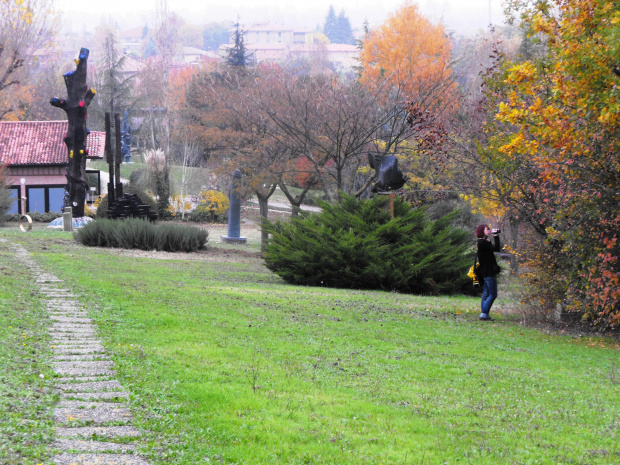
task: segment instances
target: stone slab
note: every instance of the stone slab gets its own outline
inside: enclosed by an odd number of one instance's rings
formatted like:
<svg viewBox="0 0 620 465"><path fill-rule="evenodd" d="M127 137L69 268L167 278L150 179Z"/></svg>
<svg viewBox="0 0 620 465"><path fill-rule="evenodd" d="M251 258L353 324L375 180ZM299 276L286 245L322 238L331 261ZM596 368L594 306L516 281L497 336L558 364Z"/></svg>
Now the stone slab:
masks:
<svg viewBox="0 0 620 465"><path fill-rule="evenodd" d="M116 426L112 427L77 427L73 428L61 427L56 428L55 432L57 437L78 437L89 438L95 436L105 438L130 437L138 437L142 435L138 430L131 426Z"/></svg>
<svg viewBox="0 0 620 465"><path fill-rule="evenodd" d="M70 376L66 377L59 377L55 378L56 383L62 384L65 383L75 383L77 384L87 382L96 382L109 381L112 376Z"/></svg>
<svg viewBox="0 0 620 465"><path fill-rule="evenodd" d="M67 426L73 422L82 421L92 422L96 424L111 422L127 423L131 421L132 417L129 409L113 403L101 404L93 404L94 406L90 408L67 408L57 407L54 411L54 418L56 422ZM66 401L61 401L61 403L66 403Z"/></svg>
<svg viewBox="0 0 620 465"><path fill-rule="evenodd" d="M68 310L81 311L79 310L85 311L83 307L74 299L66 299L54 298L48 300L46 306L49 309Z"/></svg>
<svg viewBox="0 0 620 465"><path fill-rule="evenodd" d="M116 380L109 380L107 381L93 381L78 383L60 383L56 384L55 388L65 391L78 392L85 392L89 391L98 392L121 390L123 389L120 383Z"/></svg>
<svg viewBox="0 0 620 465"><path fill-rule="evenodd" d="M58 369L80 368L85 369L108 369L113 368L115 362L108 360L102 361L61 361L53 362L53 368Z"/></svg>
<svg viewBox="0 0 620 465"><path fill-rule="evenodd" d="M65 392L60 395L61 399L66 400L73 399L77 399L87 401L107 400L120 399L128 399L129 395L126 391L107 391L105 392Z"/></svg>
<svg viewBox="0 0 620 465"><path fill-rule="evenodd" d="M126 453L135 451L135 445L131 444L119 444L111 442L106 442L91 440L69 439L59 439L54 442L52 448L68 451L70 450L78 452L103 452Z"/></svg>
<svg viewBox="0 0 620 465"><path fill-rule="evenodd" d="M101 345L101 339L94 337L78 337L71 335L67 336L65 332L63 336L52 336L50 339L50 345L71 345L75 346L82 345Z"/></svg>
<svg viewBox="0 0 620 465"><path fill-rule="evenodd" d="M53 350L55 354L92 354L105 353L105 350L103 346L89 345L83 345L79 346L61 347L54 346Z"/></svg>
<svg viewBox="0 0 620 465"><path fill-rule="evenodd" d="M41 285L39 288L39 292L46 295L50 295L52 297L69 297L73 298L74 296L71 290L64 288L52 286L47 286Z"/></svg>
<svg viewBox="0 0 620 465"><path fill-rule="evenodd" d="M77 318L89 320L88 315L83 312L73 311L57 310L52 312L48 312L48 313L52 319L57 319L58 317L71 318ZM52 323L55 325L59 325L66 324L71 325L76 323L71 322L59 321L53 321ZM89 321L85 321L87 322L81 322L76 324L84 324L91 322Z"/></svg>
<svg viewBox="0 0 620 465"><path fill-rule="evenodd" d="M73 361L106 361L111 360L107 354L95 354L89 353L87 354L57 354L53 355L53 360L57 362L61 362L62 361L66 362Z"/></svg>
<svg viewBox="0 0 620 465"><path fill-rule="evenodd" d="M52 324L48 330L49 334L62 334L66 333L83 334L90 334L94 335L96 333L95 328L92 324Z"/></svg>
<svg viewBox="0 0 620 465"><path fill-rule="evenodd" d="M59 343L54 345L55 348L64 349L73 349L79 346L84 347L93 347L97 346L99 347L103 347L103 345L99 339L90 338L79 344L73 343L65 344L67 343Z"/></svg>
<svg viewBox="0 0 620 465"><path fill-rule="evenodd" d="M47 275L44 273L36 277L35 283L37 284L54 283L63 283L64 281L58 278L53 275Z"/></svg>
<svg viewBox="0 0 620 465"><path fill-rule="evenodd" d="M64 453L55 456L52 460L54 465L148 465L150 464L138 456L131 454L72 454Z"/></svg>
<svg viewBox="0 0 620 465"><path fill-rule="evenodd" d="M98 369L98 368L91 369L81 368L55 368L54 372L59 375L69 376L76 377L85 377L106 376L110 377L112 376L116 376L117 372L114 370L110 370L103 368Z"/></svg>
<svg viewBox="0 0 620 465"><path fill-rule="evenodd" d="M93 324L93 320L91 318L77 317L73 317L62 315L53 314L55 315L50 315L50 319L56 322L64 324Z"/></svg>

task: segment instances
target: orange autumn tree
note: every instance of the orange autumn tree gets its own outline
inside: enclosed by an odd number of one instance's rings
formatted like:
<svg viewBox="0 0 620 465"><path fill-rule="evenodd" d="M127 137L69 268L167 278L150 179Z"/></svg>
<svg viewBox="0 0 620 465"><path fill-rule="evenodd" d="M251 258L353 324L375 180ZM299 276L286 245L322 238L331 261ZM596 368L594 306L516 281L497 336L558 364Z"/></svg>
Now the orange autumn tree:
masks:
<svg viewBox="0 0 620 465"><path fill-rule="evenodd" d="M405 99L414 102L425 109L443 110L453 105L456 97L456 84L452 78L451 65L451 56L452 46L442 25L434 23L420 14L417 5L407 3L388 19L383 25L367 34L363 42L363 47L360 54L361 74L360 79L362 83L371 88L386 86L399 89Z"/></svg>
<svg viewBox="0 0 620 465"><path fill-rule="evenodd" d="M528 182L521 184L520 197L513 198L536 222L542 241L535 247L524 252L533 270L540 303L552 309L559 301L569 310L582 311L591 322L620 326L620 245L617 238L620 233L620 55L620 3L606 0L516 0L511 4L532 37L546 46L547 52L543 57L504 64L499 75L504 97L498 107L492 129L487 155L496 167L495 175L506 176L505 166L517 166L528 171Z"/></svg>

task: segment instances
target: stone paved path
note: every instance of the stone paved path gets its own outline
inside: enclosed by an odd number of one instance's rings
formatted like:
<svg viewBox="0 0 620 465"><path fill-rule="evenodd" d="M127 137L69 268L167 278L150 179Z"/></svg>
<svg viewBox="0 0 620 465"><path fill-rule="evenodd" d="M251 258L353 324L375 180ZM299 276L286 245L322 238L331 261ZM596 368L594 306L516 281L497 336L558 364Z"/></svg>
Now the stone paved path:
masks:
<svg viewBox="0 0 620 465"><path fill-rule="evenodd" d="M35 279L35 288L44 298L52 324L49 330L54 352L54 370L58 375L55 387L60 393L60 401L53 412L56 423L56 440L52 447L62 452L53 457L53 464L61 465L149 465L146 461L135 454L135 444L131 444L141 435L131 424L132 416L126 404L128 394L115 378L114 363L110 359L97 335L97 328L70 290L55 275L48 273L33 260L29 252L19 245L11 244L19 262L29 270Z"/></svg>

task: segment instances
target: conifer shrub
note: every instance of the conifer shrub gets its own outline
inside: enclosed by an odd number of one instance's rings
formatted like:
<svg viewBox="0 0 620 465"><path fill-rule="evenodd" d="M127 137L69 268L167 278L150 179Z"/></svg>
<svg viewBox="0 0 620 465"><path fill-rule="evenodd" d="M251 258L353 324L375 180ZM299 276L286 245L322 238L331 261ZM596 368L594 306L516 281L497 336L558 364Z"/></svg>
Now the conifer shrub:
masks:
<svg viewBox="0 0 620 465"><path fill-rule="evenodd" d="M428 220L423 209L413 209L407 202L395 198L393 219L386 206L386 196L364 201L343 194L341 202L334 205L319 201L322 212L318 214L304 214L286 223L279 222L266 224L271 236L265 251L266 266L291 284L345 288L391 290L419 294L457 293L471 283L466 273L472 262L470 233L453 226L455 212L433 221Z"/></svg>
<svg viewBox="0 0 620 465"><path fill-rule="evenodd" d="M103 247L113 247L130 249L153 250L172 252L194 252L204 247L208 240L208 234L206 230L191 226L166 223L156 225L144 219L129 218L120 220L99 219L87 224L76 232L74 236L76 240L86 246Z"/></svg>

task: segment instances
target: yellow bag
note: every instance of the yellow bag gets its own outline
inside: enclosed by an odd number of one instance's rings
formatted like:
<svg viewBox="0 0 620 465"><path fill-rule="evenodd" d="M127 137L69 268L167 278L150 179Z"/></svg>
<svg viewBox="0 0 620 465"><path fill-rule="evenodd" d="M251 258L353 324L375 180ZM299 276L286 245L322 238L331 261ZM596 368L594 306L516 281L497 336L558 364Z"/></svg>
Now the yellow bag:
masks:
<svg viewBox="0 0 620 465"><path fill-rule="evenodd" d="M473 285L474 287L478 287L480 284L477 276L474 269L474 266L472 266L469 271L467 275L473 281ZM476 268L480 267L479 266L479 264L475 264Z"/></svg>
<svg viewBox="0 0 620 465"><path fill-rule="evenodd" d="M475 256L474 260L474 264L470 269L467 275L473 282L473 286L476 287L480 286L481 276L479 275L480 271L480 265L478 262L478 254L477 250Z"/></svg>

